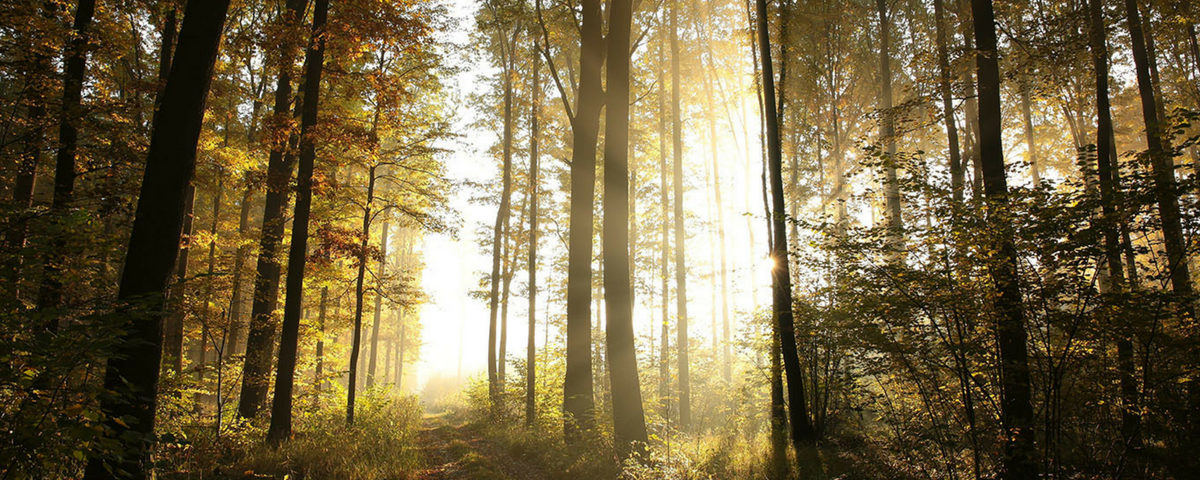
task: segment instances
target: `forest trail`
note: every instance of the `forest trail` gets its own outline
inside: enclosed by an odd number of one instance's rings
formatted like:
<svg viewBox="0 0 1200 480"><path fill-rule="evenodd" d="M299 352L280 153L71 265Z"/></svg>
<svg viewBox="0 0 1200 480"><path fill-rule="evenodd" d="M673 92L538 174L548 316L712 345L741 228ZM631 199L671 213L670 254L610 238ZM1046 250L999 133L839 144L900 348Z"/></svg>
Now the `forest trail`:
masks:
<svg viewBox="0 0 1200 480"><path fill-rule="evenodd" d="M481 425L469 423L458 415L446 413L424 415L418 437L418 444L422 446L421 456L426 467L417 471L413 478L424 480L478 479L485 480L531 479L535 480L548 478L542 466L515 455L485 438Z"/></svg>

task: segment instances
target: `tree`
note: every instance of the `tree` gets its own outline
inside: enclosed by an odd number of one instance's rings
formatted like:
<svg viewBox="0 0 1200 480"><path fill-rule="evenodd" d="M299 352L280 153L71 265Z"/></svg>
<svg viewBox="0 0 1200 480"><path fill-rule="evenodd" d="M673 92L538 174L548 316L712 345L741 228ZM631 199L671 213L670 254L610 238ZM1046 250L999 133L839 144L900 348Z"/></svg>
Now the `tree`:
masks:
<svg viewBox="0 0 1200 480"><path fill-rule="evenodd" d="M682 126L680 111L680 59L678 35L678 0L672 0L670 12L671 87L673 155L673 177L674 229L675 248L674 252L677 308L676 315L678 395L680 426L684 429L689 428L691 423L691 396L687 302L686 261L683 201L683 169Z"/></svg>
<svg viewBox="0 0 1200 480"><path fill-rule="evenodd" d="M531 107L530 115L529 180L528 192L529 216L528 289L528 321L526 353L525 423L527 428L534 426L536 419L536 314L538 247L539 163L540 158L539 145L539 118L541 114L541 94L540 63L536 37L531 39L534 48L530 97Z"/></svg>
<svg viewBox="0 0 1200 480"><path fill-rule="evenodd" d="M629 234L629 181L628 156L630 60L632 12L632 0L615 0L610 4L606 78L607 94L605 121L604 208L603 242L604 286L606 297L606 342L612 393L614 432L617 450L623 456L642 448L647 439L634 344L632 292L628 246Z"/></svg>
<svg viewBox="0 0 1200 480"><path fill-rule="evenodd" d="M172 67L163 91L161 104L155 117L142 185L117 298L119 303L115 317L123 325L115 354L108 359L103 385L113 393L101 399L100 408L107 420L105 438L121 447L111 455L95 451L89 456L84 478L90 480L113 478L149 478L151 447L154 437L156 399L162 346L162 309L166 287L178 254L184 211L185 191L195 172L196 145L200 134L206 98L229 4L228 0L217 0L212 2L190 2L186 8Z"/></svg>
<svg viewBox="0 0 1200 480"><path fill-rule="evenodd" d="M303 302L305 270L308 252L307 245L312 198L314 165L316 152L314 128L317 122L321 77L324 61L325 45L327 41L325 27L330 0L315 0L312 21L312 32L305 56L303 94L304 98L301 119L299 163L297 177L297 194L293 216L292 236L289 253L286 284L287 290L279 348L278 362L270 428L267 437L268 441L276 445L291 436L292 399L299 337L300 318ZM352 396L348 406L347 424L353 424L353 401Z"/></svg>
<svg viewBox="0 0 1200 480"><path fill-rule="evenodd" d="M264 201L262 226L252 300L251 317L247 336L238 413L241 418L253 418L265 402L276 330L274 316L277 305L281 269L277 253L284 231L286 218L284 214L290 191L289 187L295 156L289 149L294 135L290 134L288 112L293 100L291 78L294 61L298 48L294 43L284 41L280 53L274 100L272 124L278 131L267 137L271 139L266 177L267 188ZM277 20L284 26L285 31L294 29L302 23L303 16L308 4L308 0L288 0L285 8ZM297 101L296 112L300 112L301 101Z"/></svg>
<svg viewBox="0 0 1200 480"><path fill-rule="evenodd" d="M979 151L985 197L988 203L990 239L994 249L990 255L988 269L996 290L995 307L997 311L996 340L999 351L1002 384L1000 413L1004 431L1004 449L1001 461L1004 479L1033 479L1038 477L1037 454L1034 445L1033 415L1024 308L1020 284L1017 253L1011 228L1005 217L1009 200L1003 156L999 69L995 21L991 0L972 0L971 7L974 22L977 78L979 97Z"/></svg>

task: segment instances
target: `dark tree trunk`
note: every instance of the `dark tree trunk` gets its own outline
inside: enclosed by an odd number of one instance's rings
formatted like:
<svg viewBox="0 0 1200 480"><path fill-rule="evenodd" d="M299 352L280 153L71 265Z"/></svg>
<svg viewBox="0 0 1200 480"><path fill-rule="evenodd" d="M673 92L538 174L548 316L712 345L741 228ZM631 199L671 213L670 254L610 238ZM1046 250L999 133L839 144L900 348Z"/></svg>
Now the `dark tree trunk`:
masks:
<svg viewBox="0 0 1200 480"><path fill-rule="evenodd" d="M294 134L269 136L273 139L269 152L262 226L252 300L250 323L247 336L238 413L241 418L253 418L265 404L276 332L274 313L277 307L281 269L278 256L278 250L283 237L286 220L285 211L288 201L290 180L295 156L288 150ZM291 79L297 48L293 41L282 44L280 69L277 78L272 122L277 129L283 129L288 121L287 117L293 98ZM286 9L279 20L291 28L301 23L308 0L287 0ZM299 111L301 100L296 106Z"/></svg>
<svg viewBox="0 0 1200 480"><path fill-rule="evenodd" d="M564 431L569 442L577 439L579 430L592 428L594 403L591 350L591 275L595 165L600 110L604 100L600 75L604 54L600 0L581 0L582 17L579 85L577 91L577 111L571 122L573 134L572 147L567 290L567 353L564 383Z"/></svg>
<svg viewBox="0 0 1200 480"><path fill-rule="evenodd" d="M300 318L303 303L304 283L314 167L316 152L313 130L317 122L320 86L325 50L325 24L330 0L316 0L314 4L311 39L305 55L303 95L304 100L301 118L300 147L297 177L297 194L294 209L292 235L289 253L286 283L287 292L279 346L278 361L270 426L267 436L268 442L276 445L291 436L293 386L296 366Z"/></svg>
<svg viewBox="0 0 1200 480"><path fill-rule="evenodd" d="M659 395L664 418L668 411L670 389L669 352L669 258L670 204L667 160L667 118L665 92L664 52L667 46L663 17L660 17L660 34L658 50L658 118L660 197L660 269L661 311L659 369Z"/></svg>
<svg viewBox="0 0 1200 480"><path fill-rule="evenodd" d="M379 342L379 331L381 322L383 289L382 280L376 284L376 292L374 302L373 320L371 346L371 353L369 358L369 362L366 385L369 388L375 385L378 344ZM377 276L380 279L384 278L387 261L388 249L388 238L389 224L385 220L380 235L381 249L382 255Z"/></svg>
<svg viewBox="0 0 1200 480"><path fill-rule="evenodd" d="M1035 139L1032 113L1031 96L1029 80L1023 80L1019 86L1020 104L1024 125L1024 133L1027 149L1027 160L1030 166L1030 175L1034 186L1041 184L1041 176L1038 158L1037 145Z"/></svg>
<svg viewBox="0 0 1200 480"><path fill-rule="evenodd" d="M768 32L767 8L765 0L756 0L758 20L757 33L759 43L767 152L771 191L772 242L773 312L776 333L779 337L784 368L787 378L787 394L789 409L789 421L793 446L799 455L816 441L807 413L804 376L800 365L795 337L787 244L787 235L781 161L781 146L770 42Z"/></svg>
<svg viewBox="0 0 1200 480"><path fill-rule="evenodd" d="M999 68L995 24L991 0L972 0L972 13L974 20L979 100L979 147L985 195L991 205L990 222L994 233L994 252L989 260L989 271L998 293L994 303L998 313L996 336L1000 359L1001 395L1000 415L1005 438L1001 465L1004 480L1036 479L1038 475L1038 461L1034 441L1033 416L1025 323L1025 314L1018 274L1018 259L1011 226L1002 218L1009 202L1003 155Z"/></svg>
<svg viewBox="0 0 1200 480"><path fill-rule="evenodd" d="M944 0L934 0L937 49L939 73L939 93L941 97L944 120L946 126L949 157L949 170L951 177L952 198L957 203L961 203L963 199L964 174L959 144L957 125L955 120L948 53L948 46L945 17Z"/></svg>
<svg viewBox="0 0 1200 480"><path fill-rule="evenodd" d="M631 24L632 20L632 0L614 0L610 3L606 78L607 94L605 125L603 219L603 253L606 318L606 343L611 387L615 444L621 457L643 448L647 438L637 367L633 321L632 286L630 282L629 229L629 171L628 167Z"/></svg>
<svg viewBox="0 0 1200 480"><path fill-rule="evenodd" d="M242 313L244 301L243 276L245 268L245 259L249 252L250 246L245 243L244 239L250 228L250 209L252 202L253 188L248 186L244 192L241 200L239 217L238 238L240 242L235 254L231 282L231 292L228 310L229 314L228 319L229 323L228 350L230 355L235 355L241 352L241 338L243 326Z"/></svg>
<svg viewBox="0 0 1200 480"><path fill-rule="evenodd" d="M352 338L348 372L347 405L347 424L352 426L354 418L354 410L357 391L359 371L359 360L361 352L362 317L364 298L364 285L367 259L366 253L369 242L368 238L372 215L372 208L376 179L376 167L372 166L368 173L368 179L367 196L364 208L362 222L362 234L357 262L357 270L355 288L355 306Z"/></svg>
<svg viewBox="0 0 1200 480"><path fill-rule="evenodd" d="M536 421L536 318L537 270L539 183L539 126L541 99L540 59L536 52L537 46L535 41L535 51L532 58L532 87L530 95L531 106L529 131L530 139L530 157L528 194L529 215L528 290L528 327L527 332L525 421L526 427L533 427Z"/></svg>
<svg viewBox="0 0 1200 480"><path fill-rule="evenodd" d="M190 2L186 9L174 64L163 92L161 106L153 127L146 165L118 294L118 315L124 319L120 335L115 340L116 355L108 358L104 386L111 394L100 397L100 411L107 422L103 440L116 444L118 456L106 456L94 449L89 455L84 479L150 478L150 455L154 434L156 397L162 348L162 310L166 288L178 254L185 211L185 193L195 171L196 147L201 130L205 102L229 2L225 0L214 0L209 2Z"/></svg>
<svg viewBox="0 0 1200 480"><path fill-rule="evenodd" d="M319 393L321 392L325 382L323 369L324 365L324 349L326 326L325 328L328 297L328 286L322 287L318 310L318 332L317 341L315 347L315 359L314 390Z"/></svg>
<svg viewBox="0 0 1200 480"><path fill-rule="evenodd" d="M59 122L58 147L56 156L54 184L50 215L56 224L56 230L51 233L49 246L43 262L43 275L37 298L37 308L43 312L61 306L63 285L60 276L60 268L70 255L66 250L68 235L66 221L73 201L76 173L76 161L78 142L78 130L83 117L82 110L82 91L86 70L89 32L95 8L95 0L79 0L75 13L71 35L63 60L64 70ZM46 327L49 331L58 328L58 318L56 314Z"/></svg>
<svg viewBox="0 0 1200 480"><path fill-rule="evenodd" d="M690 427L691 420L688 323L687 305L685 236L683 204L682 133L680 87L680 58L678 34L678 15L679 5L677 0L672 0L670 13L671 85L673 156L674 235L675 246L674 250L677 309L677 357L678 395L680 428L685 430Z"/></svg>
<svg viewBox="0 0 1200 480"><path fill-rule="evenodd" d="M1097 135L1097 163L1103 216L1102 223L1105 256L1112 293L1118 295L1123 291L1125 274L1121 257L1122 246L1117 227L1120 221L1117 211L1120 185L1116 181L1116 162L1112 152L1113 127L1108 88L1108 66L1109 56L1106 44L1102 0L1089 0L1090 40L1096 85ZM1127 446L1135 449L1139 447L1138 433L1140 421L1137 403L1138 394L1132 360L1132 342L1127 334L1118 337L1118 366L1122 403L1122 435ZM1113 318L1113 326L1119 326L1127 323L1125 318Z"/></svg>

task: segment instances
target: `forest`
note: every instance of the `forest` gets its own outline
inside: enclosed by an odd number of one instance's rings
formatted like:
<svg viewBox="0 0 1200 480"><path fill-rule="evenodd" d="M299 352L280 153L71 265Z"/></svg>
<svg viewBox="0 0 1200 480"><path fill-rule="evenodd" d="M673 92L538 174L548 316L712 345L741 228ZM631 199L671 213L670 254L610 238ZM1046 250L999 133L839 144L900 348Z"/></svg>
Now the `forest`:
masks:
<svg viewBox="0 0 1200 480"><path fill-rule="evenodd" d="M1200 142L1200 3L1190 0L7 0L0 3L0 479L895 479L899 480L1200 479L1200 293Z"/></svg>

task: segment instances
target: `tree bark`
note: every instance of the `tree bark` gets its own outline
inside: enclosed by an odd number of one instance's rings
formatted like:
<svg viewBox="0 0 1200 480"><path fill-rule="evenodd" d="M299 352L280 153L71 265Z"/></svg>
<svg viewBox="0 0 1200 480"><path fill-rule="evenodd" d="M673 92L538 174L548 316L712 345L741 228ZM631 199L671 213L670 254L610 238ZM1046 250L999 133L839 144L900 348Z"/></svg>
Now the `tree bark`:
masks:
<svg viewBox="0 0 1200 480"><path fill-rule="evenodd" d="M678 32L678 19L679 1L672 0L670 14L671 85L673 160L674 231L675 243L674 257L675 265L677 324L676 328L677 356L678 395L680 428L684 430L690 428L691 418L688 326L686 276L687 270L686 263L683 199L682 141L680 59Z"/></svg>
<svg viewBox="0 0 1200 480"><path fill-rule="evenodd" d="M595 181L595 162L600 110L604 100L600 75L604 54L600 0L581 0L582 14L579 81L575 116L571 121L573 136L572 145L570 206L568 249L566 370L564 380L564 431L568 442L578 440L580 430L589 430L594 424L594 401L591 350L591 315L592 283L591 272L593 229L593 208Z"/></svg>
<svg viewBox="0 0 1200 480"><path fill-rule="evenodd" d="M784 370L787 377L787 395L789 407L789 421L793 446L798 456L816 441L807 413L804 376L800 365L795 337L787 244L787 235L781 161L781 147L771 50L768 29L766 0L756 0L758 20L757 33L759 42L766 140L771 191L772 242L773 312L775 332L779 336Z"/></svg>
<svg viewBox="0 0 1200 480"><path fill-rule="evenodd" d="M292 398L299 337L300 317L303 304L304 278L308 250L307 246L314 166L316 154L314 131L317 122L321 76L323 67L326 37L325 24L330 0L316 0L314 4L311 39L305 55L303 96L304 100L301 118L300 147L297 177L297 194L294 209L291 244L289 251L286 284L287 291L279 346L278 361L270 426L267 436L268 442L277 445L291 436ZM347 422L352 424L352 401L350 411Z"/></svg>
<svg viewBox="0 0 1200 480"><path fill-rule="evenodd" d="M605 114L603 252L606 322L606 343L611 387L615 443L619 455L624 456L644 449L647 436L637 368L633 323L632 286L630 282L629 230L629 171L628 167L631 24L632 20L632 0L613 0L609 5L609 23L607 65L607 102Z"/></svg>
<svg viewBox="0 0 1200 480"><path fill-rule="evenodd" d="M49 247L43 260L43 275L37 298L37 309L43 311L59 308L62 302L62 281L59 270L70 255L66 250L68 234L66 220L74 199L79 125L82 121L82 89L87 67L88 39L95 8L95 0L79 0L75 13L70 40L63 58L64 70L59 121L58 148L56 155L54 184L50 215L59 231L52 232ZM56 314L46 327L50 331L57 330L59 318Z"/></svg>
<svg viewBox="0 0 1200 480"><path fill-rule="evenodd" d="M362 320L364 297L364 285L367 259L366 253L369 242L369 232L372 216L372 205L376 184L376 166L369 168L368 177L367 197L363 207L362 233L359 249L355 287L355 305L352 340L348 371L347 396L347 425L352 425L354 418L354 410L358 384L357 380L360 373L359 366L359 360L361 352Z"/></svg>
<svg viewBox="0 0 1200 480"><path fill-rule="evenodd" d="M500 301L500 290L506 272L502 271L502 265L505 261L512 181L511 172L511 154L513 119L513 93L512 84L514 72L507 46L507 32L500 32L496 36L501 48L503 67L501 71L503 90L502 177L502 186L500 202L493 231L493 256L491 282L491 290L489 298L489 390L493 407L497 408L503 380L504 346L505 337L497 342Z"/></svg>
<svg viewBox="0 0 1200 480"><path fill-rule="evenodd" d="M1004 436L1001 466L1005 480L1035 479L1038 475L1038 461L1034 443L1033 416L1025 323L1025 313L1019 280L1017 255L1012 229L1004 217L1008 204L1008 193L1003 155L999 68L995 24L991 0L972 0L972 13L974 22L979 100L979 148L985 195L989 203L990 227L993 231L994 252L989 259L989 270L997 292L995 307L998 312L996 335L1000 359L1001 383L1001 420Z"/></svg>
<svg viewBox="0 0 1200 480"><path fill-rule="evenodd" d="M276 135L270 147L267 170L267 187L264 200L263 218L252 300L250 324L247 337L238 412L240 418L253 418L265 403L276 331L275 311L277 307L281 269L278 256L278 250L283 237L286 218L284 214L288 201L290 180L295 157L288 149L295 135ZM284 42L281 46L281 57L274 98L274 123L277 129L283 129L287 123L288 111L293 99L291 76L297 48L293 42ZM289 28L301 23L308 0L288 0L280 19ZM302 101L298 98L295 110L299 111Z"/></svg>
<svg viewBox="0 0 1200 480"><path fill-rule="evenodd" d="M376 293L374 301L373 321L371 345L371 354L369 358L369 364L366 385L369 388L375 385L376 367L382 309L382 282L379 282L376 287ZM379 270L377 278L384 278L387 261L388 249L388 239L389 223L385 221L382 227L380 238L382 257L380 261Z"/></svg>
<svg viewBox="0 0 1200 480"><path fill-rule="evenodd" d="M956 203L961 203L963 199L964 174L960 150L957 125L955 120L948 53L948 46L945 17L944 0L934 0L935 21L939 76L939 93L941 97L944 120L946 126L949 158L949 170L951 177L952 200Z"/></svg>
<svg viewBox="0 0 1200 480"><path fill-rule="evenodd" d="M100 410L105 420L104 440L117 445L118 456L106 456L98 450L90 451L84 476L86 480L113 479L121 472L124 478L148 478L155 422L156 397L162 348L162 310L166 288L179 251L187 186L194 176L196 148L201 129L205 103L229 2L225 0L188 3L184 17L174 64L163 92L161 105L154 123L144 174L117 298L117 312L124 324L115 340L115 355L108 359L103 387L112 394L100 397Z"/></svg>
<svg viewBox="0 0 1200 480"><path fill-rule="evenodd" d="M888 244L889 255L893 261L901 259L904 249L902 233L903 225L900 191L896 165L895 116L893 109L893 101L890 47L890 35L891 27L887 4L887 0L877 0L876 4L880 25L880 108L880 140L884 148L884 192L887 211Z"/></svg>
<svg viewBox="0 0 1200 480"><path fill-rule="evenodd" d="M525 422L527 428L533 427L536 421L536 320L537 272L539 181L539 125L541 100L540 60L536 51L537 45L535 39L534 44L535 51L533 55L530 122L530 148L529 185L528 189L529 203L528 302L528 327L527 332Z"/></svg>

